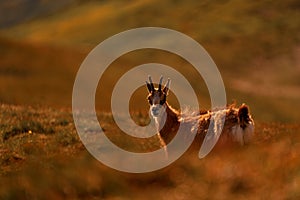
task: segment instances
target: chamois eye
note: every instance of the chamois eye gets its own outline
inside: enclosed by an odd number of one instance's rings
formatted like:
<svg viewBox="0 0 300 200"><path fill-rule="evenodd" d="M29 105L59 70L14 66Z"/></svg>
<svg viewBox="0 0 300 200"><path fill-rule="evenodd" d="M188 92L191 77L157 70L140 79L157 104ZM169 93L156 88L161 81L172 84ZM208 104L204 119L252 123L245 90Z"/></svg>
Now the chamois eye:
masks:
<svg viewBox="0 0 300 200"><path fill-rule="evenodd" d="M161 100L160 99L160 104L163 105L166 101L166 97L165 94Z"/></svg>

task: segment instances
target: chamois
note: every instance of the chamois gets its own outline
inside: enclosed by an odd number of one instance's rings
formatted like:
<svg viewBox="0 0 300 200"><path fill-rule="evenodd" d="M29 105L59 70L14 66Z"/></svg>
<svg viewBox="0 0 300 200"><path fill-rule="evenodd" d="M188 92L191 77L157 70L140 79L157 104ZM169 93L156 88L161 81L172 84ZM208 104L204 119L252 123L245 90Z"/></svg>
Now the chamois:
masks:
<svg viewBox="0 0 300 200"><path fill-rule="evenodd" d="M213 120L213 123L221 123L213 118L219 113L225 113L225 121L219 140L227 141L228 140L237 142L243 145L250 142L252 136L254 131L254 122L249 112L249 109L247 105L243 104L238 108L232 105L222 109L217 109L213 111L199 111L198 114L191 116L186 116L176 110L169 105L167 101L170 85L170 79L168 79L166 85L162 88L163 77L160 78L158 88L154 87L151 76L148 76L150 82L146 81L146 85L149 92L147 99L150 105L150 112L156 124L158 135L161 141L161 145L164 147L169 143L176 134L181 123L189 123L193 121L189 133L185 134L196 134L195 142L199 143L202 141L196 141L200 138L204 139L209 127L210 121ZM196 123L196 133L192 133ZM215 124L216 127L219 124Z"/></svg>

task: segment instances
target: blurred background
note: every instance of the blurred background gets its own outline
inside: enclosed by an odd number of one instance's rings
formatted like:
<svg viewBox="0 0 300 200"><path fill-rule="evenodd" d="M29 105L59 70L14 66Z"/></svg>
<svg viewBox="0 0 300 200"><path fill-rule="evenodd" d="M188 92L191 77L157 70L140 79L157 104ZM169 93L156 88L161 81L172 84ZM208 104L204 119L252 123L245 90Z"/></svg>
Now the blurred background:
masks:
<svg viewBox="0 0 300 200"><path fill-rule="evenodd" d="M216 63L224 79L229 103L235 101L239 104L245 102L249 104L256 119L264 121L274 121L295 122L299 120L300 80L300 11L300 4L298 0L276 1L263 0L258 2L233 0L209 1L197 1L189 0L185 1L171 0L164 1L152 0L121 1L71 0L58 1L42 0L2 0L0 6L0 102L7 104L30 105L38 105L56 107L70 107L73 82L81 63L89 52L100 42L113 35L132 28L148 26L155 26L173 29L184 33L196 40L206 49ZM209 96L204 83L193 83L193 76L188 63L171 54L149 50L141 50L126 54L111 65L107 73L107 79L103 88L99 87L97 95L109 92L119 77L131 67L148 62L160 62L178 69L188 77L199 92L199 99L204 107L209 108ZM135 96L136 102L141 102L136 109L141 109L147 106L145 99L146 91L143 87ZM109 105L109 99L103 102L98 101L100 107L106 110Z"/></svg>
<svg viewBox="0 0 300 200"><path fill-rule="evenodd" d="M300 0L275 1L267 0L256 1L236 0L164 0L133 0L129 1L87 0L0 0L0 199L184 199L300 199L300 127L299 123L300 115ZM118 172L100 163L87 152L78 137L73 121L71 108L73 83L80 65L91 50L108 37L126 30L146 26L164 27L182 32L191 37L204 47L216 63L223 78L226 89L228 102L247 103L250 107L256 123L254 142L246 146L225 146L225 148L215 148L206 158L199 160L196 154L188 154L162 170L146 174L130 174ZM160 63L171 66L182 73L191 83L198 94L199 101L203 108L210 108L210 98L205 84L186 61L171 53L150 49L129 52L114 61L106 71L98 86L96 102L101 125L111 140L120 146L133 151L153 149L151 140L141 142L120 136L120 131L115 125L111 114L107 113L110 109L110 95L116 82L122 75L135 66L150 62ZM143 125L147 120L141 112L147 113L148 107L146 100L147 91L145 87L139 87L130 100L130 110L138 114L132 117ZM171 93L169 100L172 105L177 106L175 95ZM160 77L152 77L156 80Z"/></svg>

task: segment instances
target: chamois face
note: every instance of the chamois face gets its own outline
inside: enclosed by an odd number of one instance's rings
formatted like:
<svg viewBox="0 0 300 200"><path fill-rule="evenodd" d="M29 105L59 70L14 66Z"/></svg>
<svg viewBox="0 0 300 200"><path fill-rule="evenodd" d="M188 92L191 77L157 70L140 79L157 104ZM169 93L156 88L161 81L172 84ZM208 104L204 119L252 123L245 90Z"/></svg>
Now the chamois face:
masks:
<svg viewBox="0 0 300 200"><path fill-rule="evenodd" d="M154 88L151 77L149 75L149 79L150 83L146 82L149 93L147 99L150 105L150 112L153 117L157 117L161 116L164 111L165 111L166 105L165 106L167 95L168 95L170 80L168 79L167 83L163 89L162 88L161 83L162 85L162 78L161 76L159 86L158 88Z"/></svg>

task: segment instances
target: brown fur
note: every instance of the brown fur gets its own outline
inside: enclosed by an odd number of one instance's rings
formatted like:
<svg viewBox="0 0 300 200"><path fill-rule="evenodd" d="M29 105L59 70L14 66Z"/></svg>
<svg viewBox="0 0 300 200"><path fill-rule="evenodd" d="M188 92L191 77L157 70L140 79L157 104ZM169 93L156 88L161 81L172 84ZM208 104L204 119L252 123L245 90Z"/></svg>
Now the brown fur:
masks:
<svg viewBox="0 0 300 200"><path fill-rule="evenodd" d="M248 105L242 104L243 105L236 109L235 105L231 105L226 108L226 114L224 126L220 137L221 140L231 140L233 139L231 135L230 135L232 127L238 125L242 128L245 129L250 120L249 111ZM209 111L208 112L204 114L200 114L199 119L199 125L198 129L197 134L200 135L206 134L209 126L210 120L211 117L213 112Z"/></svg>
<svg viewBox="0 0 300 200"><path fill-rule="evenodd" d="M178 112L176 110L169 106L169 105L166 101L165 106L166 104L166 110L167 116L166 121L163 127L159 127L160 133L160 135L166 144L167 144L173 139L177 132L179 128L180 123L179 120L180 116ZM160 122L159 124L161 124Z"/></svg>
<svg viewBox="0 0 300 200"><path fill-rule="evenodd" d="M245 129L250 120L249 115L249 110L247 105L244 104L238 108L233 105L229 106L226 110L226 114L225 123L219 140L226 141L233 141L232 135L230 135L232 127L238 124L241 128ZM179 120L180 116L179 112L174 109L166 102L166 108L167 118L165 123L163 127L159 127L159 134L163 141L163 144L167 144L173 139L177 132L180 124ZM206 111L200 113L198 122L199 122L196 138L196 140L200 145L207 132L213 111ZM186 133L189 134L191 133Z"/></svg>
<svg viewBox="0 0 300 200"><path fill-rule="evenodd" d="M195 119L198 123L198 127L195 141L199 144L203 142L200 141L204 139L209 127L210 122L214 112L223 111L226 113L225 121L223 129L219 139L225 141L238 141L242 144L244 144L244 132L242 132L239 130L245 130L249 124L254 123L249 113L249 109L247 105L243 104L237 109L234 104L227 107L228 108L221 109L214 111L205 110L201 110L197 116L190 117L191 119L187 118L181 119L179 112L174 109L167 103L166 98L168 93L169 79L164 89L161 90L162 76L160 80L159 88L154 88L151 77L149 77L150 83L146 82L149 93L147 98L150 105L156 104L160 104L166 108L166 121L162 127L161 127L163 123L159 121L158 124L158 130L160 130L158 134L161 141L162 146L164 146L170 142L174 137L179 129L180 123L186 123L195 122ZM191 131L185 134L192 134ZM191 124L191 129L193 125L192 123ZM239 133L236 131L240 131Z"/></svg>

